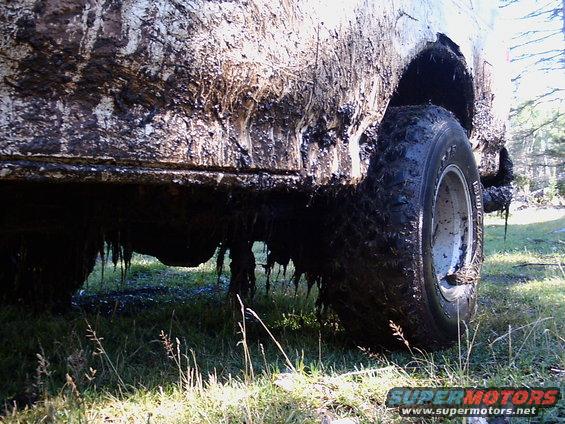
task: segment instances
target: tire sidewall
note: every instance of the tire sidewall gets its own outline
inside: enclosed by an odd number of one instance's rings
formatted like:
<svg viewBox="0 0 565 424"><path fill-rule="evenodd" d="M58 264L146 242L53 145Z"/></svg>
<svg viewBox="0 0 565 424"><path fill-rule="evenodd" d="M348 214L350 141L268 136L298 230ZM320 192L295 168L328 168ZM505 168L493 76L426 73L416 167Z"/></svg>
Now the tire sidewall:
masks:
<svg viewBox="0 0 565 424"><path fill-rule="evenodd" d="M436 136L432 141L427 157L424 163L424 169L421 190L422 215L420 229L420 269L422 273L419 280L422 285L431 318L436 325L444 332L452 337L456 336L459 330L459 322L468 321L474 312L476 299L476 281L466 285L464 293L455 301L449 301L443 295L438 286L434 268L431 242L432 222L436 190L443 172L450 164L458 166L464 177L471 203L473 238L471 258L471 266L480 267L482 261L483 229L482 225L483 217L481 183L474 157L467 137L464 131L456 121L446 120L434 128Z"/></svg>

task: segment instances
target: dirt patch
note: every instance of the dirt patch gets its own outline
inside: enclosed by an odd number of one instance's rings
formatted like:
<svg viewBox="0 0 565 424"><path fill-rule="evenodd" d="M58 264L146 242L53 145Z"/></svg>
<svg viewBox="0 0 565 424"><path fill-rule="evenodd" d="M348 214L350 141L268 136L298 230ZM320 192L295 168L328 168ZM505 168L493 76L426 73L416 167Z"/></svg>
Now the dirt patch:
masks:
<svg viewBox="0 0 565 424"><path fill-rule="evenodd" d="M99 313L103 315L129 315L158 305L163 306L192 303L198 299L205 297L211 299L225 297L228 290L228 283L226 279L222 279L217 283L195 287L185 288L176 288L163 285L139 287L135 288L118 290L105 293L95 294L87 294L82 290L73 297L73 307L85 312L92 313Z"/></svg>

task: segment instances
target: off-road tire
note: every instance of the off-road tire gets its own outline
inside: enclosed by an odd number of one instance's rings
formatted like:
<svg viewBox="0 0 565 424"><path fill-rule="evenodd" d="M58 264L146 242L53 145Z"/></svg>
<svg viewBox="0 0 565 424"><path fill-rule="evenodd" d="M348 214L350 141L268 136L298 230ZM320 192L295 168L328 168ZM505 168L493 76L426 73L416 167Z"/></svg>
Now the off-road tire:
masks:
<svg viewBox="0 0 565 424"><path fill-rule="evenodd" d="M476 290L482 262L483 228L482 193L478 171L466 133L454 116L443 108L432 106L390 108L378 131L378 138L366 178L355 191L340 201L341 210L337 215L339 223L333 230L333 251L337 253L332 275L322 294L323 300L335 309L349 334L358 343L370 346L381 346L401 337L391 324L399 328L410 345L428 348L436 348L447 345L457 339L462 322L470 320L475 310ZM431 228L434 212L441 218L443 213L438 199L453 203L464 195L466 200L468 215L454 215L454 224L461 228L461 261L444 279L436 278L434 256L437 248L432 246L432 232L448 239L451 232L448 224L440 231L440 223ZM460 173L460 182L453 198L443 182L446 174L455 182ZM445 294L442 287L447 280L454 288L447 286ZM464 237L470 241L471 247L464 246ZM464 218L471 216L471 223L467 225ZM438 258L438 267L444 263ZM444 194L439 194L438 184Z"/></svg>
<svg viewBox="0 0 565 424"><path fill-rule="evenodd" d="M57 233L39 234L26 234L2 240L2 248L0 252L0 302L6 304L31 306L36 309L64 310L70 307L73 294L80 288L88 276L92 272L101 243L100 239L88 234L84 231L62 231Z"/></svg>

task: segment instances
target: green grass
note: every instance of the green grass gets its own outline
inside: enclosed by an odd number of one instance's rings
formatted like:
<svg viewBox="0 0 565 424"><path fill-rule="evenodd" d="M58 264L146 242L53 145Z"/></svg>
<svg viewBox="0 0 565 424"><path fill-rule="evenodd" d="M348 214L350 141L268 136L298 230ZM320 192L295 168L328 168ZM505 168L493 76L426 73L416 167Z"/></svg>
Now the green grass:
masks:
<svg viewBox="0 0 565 424"><path fill-rule="evenodd" d="M136 255L126 281L121 283L120 270L107 265L103 280L99 266L88 280L81 297L85 309L61 316L37 315L11 307L0 311L0 399L18 398L21 406L4 416L5 422L210 422L307 422L318 423L324 418L356 418L361 422L403 422L396 412L383 406L387 391L394 386L528 385L535 386L564 386L565 354L565 276L563 268L538 264L561 264L565 262L565 233L553 232L565 227L565 213L528 210L512 215L505 243L503 220L489 216L486 228L486 255L478 314L459 345L440 352L393 352L371 353L349 345L340 326L332 319L321 324L316 320L314 291L308 298L304 286L296 290L289 281L292 270L276 279L269 297L263 291L264 275L259 272L259 289L250 307L260 316L289 359L290 364L269 335L255 318L245 320L245 344L240 326L242 319L239 306L226 303L225 278L218 284L213 261L194 269L167 268L151 258ZM556 407L544 419L553 423L559 411ZM258 264L265 260L263 251L257 246Z"/></svg>

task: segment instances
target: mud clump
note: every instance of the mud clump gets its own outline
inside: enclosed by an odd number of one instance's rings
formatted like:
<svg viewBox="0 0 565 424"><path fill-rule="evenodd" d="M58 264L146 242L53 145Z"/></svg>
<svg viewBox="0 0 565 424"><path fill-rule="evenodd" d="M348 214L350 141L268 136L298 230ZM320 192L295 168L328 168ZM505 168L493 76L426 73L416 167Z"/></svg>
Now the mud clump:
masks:
<svg viewBox="0 0 565 424"><path fill-rule="evenodd" d="M483 195L484 211L487 213L498 211L507 211L513 198L513 192L511 184L514 179L513 163L506 148L501 148L499 155L499 161L498 172L492 177L487 177L482 179L483 187Z"/></svg>
<svg viewBox="0 0 565 424"><path fill-rule="evenodd" d="M230 243L230 257L231 261L230 265L231 277L229 291L232 296L239 294L245 297L251 297L255 294L256 288L255 265L255 258L252 250L253 242L244 240L238 240Z"/></svg>
<svg viewBox="0 0 565 424"><path fill-rule="evenodd" d="M513 196L512 186L502 186L500 187L494 186L483 189L483 193L484 211L487 213L504 210L509 206L512 200Z"/></svg>

